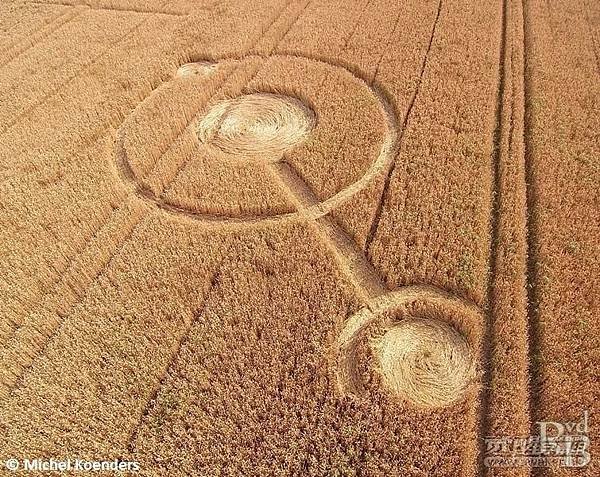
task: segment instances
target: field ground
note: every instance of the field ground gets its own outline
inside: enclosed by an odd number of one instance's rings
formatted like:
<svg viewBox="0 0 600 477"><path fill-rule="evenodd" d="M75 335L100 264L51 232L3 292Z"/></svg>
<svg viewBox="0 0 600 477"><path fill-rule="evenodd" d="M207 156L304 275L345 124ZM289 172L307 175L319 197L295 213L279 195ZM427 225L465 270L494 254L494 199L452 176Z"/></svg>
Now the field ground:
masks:
<svg viewBox="0 0 600 477"><path fill-rule="evenodd" d="M215 475L598 476L600 340L600 3L592 0L296 0L4 0L0 10L0 459L52 458L139 461L143 476ZM587 410L592 461L582 468L487 467L485 436L526 436L538 433L537 421L578 422Z"/></svg>

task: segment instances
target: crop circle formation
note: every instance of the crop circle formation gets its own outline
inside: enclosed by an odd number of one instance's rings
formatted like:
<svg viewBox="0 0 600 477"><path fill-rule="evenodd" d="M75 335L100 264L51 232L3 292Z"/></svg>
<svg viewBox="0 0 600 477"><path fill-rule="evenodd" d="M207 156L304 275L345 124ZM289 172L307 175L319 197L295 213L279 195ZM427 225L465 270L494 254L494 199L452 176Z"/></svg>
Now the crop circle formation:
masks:
<svg viewBox="0 0 600 477"><path fill-rule="evenodd" d="M214 63L206 61L198 61L200 62L187 63L180 66L177 71L175 75L176 78L181 78L199 75L203 77L208 76L214 73L218 66Z"/></svg>
<svg viewBox="0 0 600 477"><path fill-rule="evenodd" d="M227 209L215 207L211 197L206 198L191 186L174 186L180 179L193 181L192 174L201 174L203 182L212 175L210 167L223 159L223 168L217 170L230 172L233 181L238 178L238 168L242 175L256 165L258 171L265 171L264 165L278 162L313 135L315 150L333 127L326 113L319 119L321 103L315 93L319 89L315 79L326 74L348 86L348 94L364 94L369 104L356 113L372 118L364 123L366 128L373 128L373 139L378 145L375 151L364 151L373 158L364 171L308 208L303 215L316 219L327 214L365 188L384 170L394 157L392 153L397 137L397 122L384 95L369 85L367 80L339 65L297 55L250 55L239 58L225 58L218 61L200 61L180 65L172 80L159 86L128 116L118 130L115 155L118 174L132 192L145 201L174 216L181 216L210 224L254 225L260 221L271 222L290 219L299 214L298 210L272 211L262 202L255 204L238 203ZM306 85L286 94L285 80L277 76L277 71L283 67L316 72L305 77ZM262 67L264 90L230 84L229 79L258 65ZM157 117L157 113L179 102L185 103L185 107L173 110L175 127L169 124L169 118ZM201 90L205 80L208 92L212 87L215 91L190 102L190 96ZM340 158L353 148L343 145L338 154ZM227 99L212 102L211 98L223 93ZM219 175L217 182L227 194L228 189L224 186ZM318 158L324 162L335 159L328 156ZM193 170L189 177L181 173ZM182 156L184 160L172 167ZM378 121L373 123L373 113Z"/></svg>
<svg viewBox="0 0 600 477"><path fill-rule="evenodd" d="M460 399L475 376L475 360L469 345L464 337L449 325L436 320L422 319L407 319L394 324L377 340L374 347L384 381L390 390L404 399L418 406L437 407L446 405Z"/></svg>
<svg viewBox="0 0 600 477"><path fill-rule="evenodd" d="M207 113L198 124L196 130L199 140L203 143L213 146L228 154L244 157L259 157L276 161L287 151L305 140L315 125L315 114L300 101L292 97L267 93L254 93L219 102L210 108Z"/></svg>

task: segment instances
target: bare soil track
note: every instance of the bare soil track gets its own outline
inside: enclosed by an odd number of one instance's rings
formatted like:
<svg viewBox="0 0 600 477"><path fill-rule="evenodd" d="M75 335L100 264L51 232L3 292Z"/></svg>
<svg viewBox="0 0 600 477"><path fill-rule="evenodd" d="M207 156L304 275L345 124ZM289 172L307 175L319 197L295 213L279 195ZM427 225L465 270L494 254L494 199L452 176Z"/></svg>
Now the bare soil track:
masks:
<svg viewBox="0 0 600 477"><path fill-rule="evenodd" d="M0 460L43 457L138 461L141 475L488 476L597 475L599 342L600 156L600 7L591 0L403 0L60 0L5 0L0 7ZM591 462L580 468L488 467L485 437L524 437L538 433L537 421L577 422L586 410L590 417Z"/></svg>

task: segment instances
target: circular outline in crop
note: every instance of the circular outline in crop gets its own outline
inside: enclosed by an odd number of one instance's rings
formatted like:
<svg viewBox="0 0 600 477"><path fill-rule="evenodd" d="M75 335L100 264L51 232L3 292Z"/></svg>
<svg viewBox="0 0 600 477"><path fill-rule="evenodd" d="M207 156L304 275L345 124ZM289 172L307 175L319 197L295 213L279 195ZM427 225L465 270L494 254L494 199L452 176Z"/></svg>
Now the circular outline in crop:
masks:
<svg viewBox="0 0 600 477"><path fill-rule="evenodd" d="M348 318L344 323L335 343L334 361L332 363L336 386L341 395L365 396L376 381L380 391L384 390L394 398L413 406L428 409L445 407L463 400L477 382L478 369L483 337L479 331L485 321L484 313L473 303L451 294L444 290L430 285L412 285L398 289L372 299L362 308ZM404 391L391 386L381 365L378 347L384 335L402 322L424 322L434 327L438 325L442 328L446 327L453 330L466 344L468 353L447 367L459 366L472 360L472 366L467 366L463 371L463 382L451 388L446 396L411 396L410 383L405 381L409 386ZM435 390L438 385L444 387L443 379L438 383L433 383L429 390ZM380 379L373 380L366 376L378 374ZM414 374L407 379L419 378ZM436 378L434 372L430 377Z"/></svg>
<svg viewBox="0 0 600 477"><path fill-rule="evenodd" d="M225 57L214 61L218 67L220 61L235 61L242 62L249 59L261 59L266 61L274 58L306 61L321 64L333 69L340 70L343 74L351 76L360 82L362 87L366 88L379 104L385 127L385 131L377 157L370 165L361 177L349 185L343 188L328 198L306 209L281 214L265 215L250 215L236 216L203 212L193 210L168 203L143 186L130 166L124 144L125 133L123 128L127 121L154 92L172 82L183 80L176 75L169 81L160 85L147 96L122 123L117 131L116 150L117 169L122 179L137 196L149 203L173 215L182 216L203 222L221 224L233 223L237 225L265 223L300 217L315 219L326 215L334 209L368 186L392 161L397 144L398 134L398 122L394 113L394 109L377 87L369 84L365 78L345 67L326 60L291 54L259 55L252 54L236 57Z"/></svg>

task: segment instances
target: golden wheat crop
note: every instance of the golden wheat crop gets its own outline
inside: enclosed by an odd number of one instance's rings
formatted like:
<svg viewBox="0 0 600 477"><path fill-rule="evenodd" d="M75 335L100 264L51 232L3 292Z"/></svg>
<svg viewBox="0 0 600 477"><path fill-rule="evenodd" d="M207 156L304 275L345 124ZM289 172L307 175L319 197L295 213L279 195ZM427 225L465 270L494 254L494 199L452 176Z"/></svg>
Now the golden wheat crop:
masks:
<svg viewBox="0 0 600 477"><path fill-rule="evenodd" d="M114 466L135 462L142 476L492 476L523 477L547 471L522 465L494 466L486 438L536 438L539 421L573 422L598 410L597 394L599 199L600 8L593 1L357 0L6 0L0 8L0 475L12 475L13 458L23 473L26 459L106 461ZM577 475L598 475L593 456ZM558 464L552 475L571 475L572 469ZM585 434L594 443L599 432L593 424Z"/></svg>

